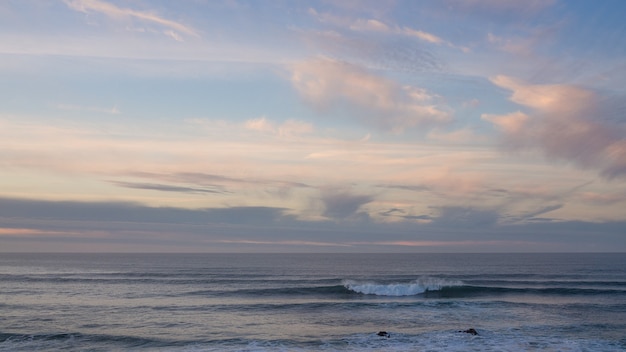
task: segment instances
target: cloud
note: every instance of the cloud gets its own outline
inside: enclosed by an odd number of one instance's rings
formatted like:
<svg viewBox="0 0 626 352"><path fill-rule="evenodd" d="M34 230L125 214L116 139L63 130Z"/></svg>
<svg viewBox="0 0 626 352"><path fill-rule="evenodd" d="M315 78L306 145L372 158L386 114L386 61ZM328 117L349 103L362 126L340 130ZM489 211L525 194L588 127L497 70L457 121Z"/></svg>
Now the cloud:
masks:
<svg viewBox="0 0 626 352"><path fill-rule="evenodd" d="M566 85L532 85L507 76L498 76L490 80L496 85L512 92L510 100L527 108L528 112L519 111L503 115L494 115L484 114L482 118L493 123L503 132L506 146L511 149L538 149L551 159L568 161L586 169L598 169L603 176L610 178L626 175L626 130L622 124L614 122L611 118L615 112L603 105L604 101L595 93L576 86Z"/></svg>
<svg viewBox="0 0 626 352"><path fill-rule="evenodd" d="M350 29L357 31L370 31L409 36L433 44L449 44L441 38L431 33L426 32L408 27L390 26L384 23L374 19L359 19L350 25Z"/></svg>
<svg viewBox="0 0 626 352"><path fill-rule="evenodd" d="M380 184L376 186L379 187L393 189L397 189L405 191L410 191L419 192L432 190L427 186L423 185L404 185L384 184Z"/></svg>
<svg viewBox="0 0 626 352"><path fill-rule="evenodd" d="M350 245L341 243L333 242L306 241L300 240L264 240L266 241L256 240L238 239L236 240L219 240L215 242L219 243L252 245L281 246L302 246L325 247L350 247Z"/></svg>
<svg viewBox="0 0 626 352"><path fill-rule="evenodd" d="M414 40L409 40L408 36L390 36L386 35L382 38L367 34L363 35L359 32L313 31L305 31L300 34L303 41L314 47L323 55L330 58L375 70L388 71L398 71L411 73L426 72L441 72L445 66L445 62L428 50L428 46Z"/></svg>
<svg viewBox="0 0 626 352"><path fill-rule="evenodd" d="M267 118L263 117L259 117L261 118L252 119L245 122L244 126L248 129L263 132L274 132L276 128L275 128L274 124L270 122Z"/></svg>
<svg viewBox="0 0 626 352"><path fill-rule="evenodd" d="M531 85L511 77L501 75L491 78L491 82L498 86L511 91L510 100L518 104L526 106L553 114L557 114L562 115L566 113L570 114L583 112L594 103L595 95L591 92L578 87L567 85Z"/></svg>
<svg viewBox="0 0 626 352"><path fill-rule="evenodd" d="M207 186L213 191L224 193L222 185L237 185L264 186L292 187L297 188L308 188L312 186L301 182L297 182L281 180L256 178L252 177L248 178L240 178L197 172L185 172L165 174L141 172L131 172L128 176L138 177L155 180L162 180L170 182L194 184L202 187L201 190L207 190ZM191 188L192 191L197 188Z"/></svg>
<svg viewBox="0 0 626 352"><path fill-rule="evenodd" d="M626 191L620 191L622 192L603 193L591 192L587 192L583 193L580 197L582 201L587 202L599 205L611 205L623 202L626 202Z"/></svg>
<svg viewBox="0 0 626 352"><path fill-rule="evenodd" d="M263 205L289 209L289 213L301 219L327 220L339 212L330 204L328 213L320 195L320 185L356 185L359 195L375 195L376 200L362 205L348 217L355 223L357 214L367 212L372 221L388 222L410 220L396 216L385 216L380 213L392 208L403 209L406 216L437 215L429 209L452 204L481 204L492 209L505 203L510 218L523 215L546 204L566 204L565 210L557 212L564 219L622 219L617 206L592 209L592 202L552 197L558 189L590 180L591 174L569 174L566 181L561 173L565 165L558 168L543 164L502 164L504 155L490 146L442 145L412 141L395 143L376 140L364 141L304 136L298 139L281 138L276 134L281 123L267 120L273 127L272 133L262 134L246 130L242 122L224 124L216 128L194 125L183 126L172 123L147 125L128 122L123 126L115 126L106 121L70 123L54 119L31 121L24 115L0 120L2 183L12 186L5 193L10 196L84 200L111 199L139 200L152 206L183 204L187 207L205 207ZM590 190L600 194L611 194L616 184L600 181ZM507 194L489 192L493 188L508 190ZM213 190L223 192L212 194L200 190ZM51 181L56 185L52 191L47 188Z"/></svg>
<svg viewBox="0 0 626 352"><path fill-rule="evenodd" d="M497 224L500 215L497 211L470 207L454 206L446 206L438 208L439 214L433 218L431 225L438 227L446 227L471 229L480 228L489 228Z"/></svg>
<svg viewBox="0 0 626 352"><path fill-rule="evenodd" d="M175 32L183 33L195 37L199 37L198 33L192 28L177 22L164 18L152 13L148 12L139 11L127 8L121 8L107 2L98 0L64 0L67 6L76 11L87 13L93 12L102 14L113 19L136 19L142 21L159 25L166 28L163 33L168 36L179 41L183 39Z"/></svg>
<svg viewBox="0 0 626 352"><path fill-rule="evenodd" d="M116 115L121 113L116 105L110 108L99 107L93 106L83 106L68 104L57 104L56 107L57 109L71 111L93 112L100 113L104 113Z"/></svg>
<svg viewBox="0 0 626 352"><path fill-rule="evenodd" d="M359 19L350 24L350 29L357 31L369 31L386 32L390 32L390 27L384 23L380 21L373 19Z"/></svg>
<svg viewBox="0 0 626 352"><path fill-rule="evenodd" d="M357 18L328 13L321 13L313 9L309 9L309 13L318 21L323 24L325 29L302 31L303 39L307 42L321 49L325 56L379 70L390 70L410 72L422 72L431 70L440 71L445 65L444 61L429 51L435 46L446 46L468 52L467 48L455 45L435 34L422 30L390 23L386 23L381 20L372 18Z"/></svg>
<svg viewBox="0 0 626 352"><path fill-rule="evenodd" d="M182 37L175 32L171 30L168 30L163 32L166 36L168 36L177 41L182 42L184 41Z"/></svg>
<svg viewBox="0 0 626 352"><path fill-rule="evenodd" d="M553 205L548 205L524 214L520 216L515 217L514 222L527 221L534 220L537 216L541 215L563 208L564 204L557 204Z"/></svg>
<svg viewBox="0 0 626 352"><path fill-rule="evenodd" d="M402 27L397 25L390 25L376 19L365 19L361 18L357 19L353 19L348 17L343 17L328 13L321 13L311 8L307 12L319 21L325 23L332 24L339 27L348 28L353 31L360 32L376 32L390 34L402 35L416 38L423 41L433 44L450 44L434 34L419 30L414 29L406 26Z"/></svg>
<svg viewBox="0 0 626 352"><path fill-rule="evenodd" d="M348 227L345 221L301 221L287 214L288 209L268 207L235 207L192 209L169 207L153 207L127 202L98 202L48 201L7 198L0 198L0 251L20 250L59 251L189 251L198 252L277 251L282 250L315 251L319 249L356 252L394 250L386 246L410 247L435 246L447 251L511 251L590 250L611 251L625 250L623 234L626 223L620 221L597 223L579 221L559 222L532 222L502 225L497 223L498 215L495 211L471 207L453 206L437 208L438 214L431 217L407 218L391 223L377 223L358 216L359 208L373 198L353 194L343 190L329 191L323 197L334 219L354 219ZM387 216L405 214L402 209L390 209ZM555 206L548 206L536 212L547 211Z"/></svg>
<svg viewBox="0 0 626 352"><path fill-rule="evenodd" d="M406 215L407 212L402 209L397 208L393 208L388 210L380 212L379 215L386 217L398 218L406 220L417 220L423 222L429 222L434 219L431 215Z"/></svg>
<svg viewBox="0 0 626 352"><path fill-rule="evenodd" d="M408 128L427 125L441 124L450 120L450 114L437 105L435 96L420 88L409 86L402 86L391 80L374 75L354 65L330 59L319 59L298 63L292 67L292 83L301 96L321 110L339 109L346 108L351 111L353 116L357 117L367 124L396 132L401 132Z"/></svg>
<svg viewBox="0 0 626 352"><path fill-rule="evenodd" d="M542 31L537 31L534 35L520 38L505 38L489 33L487 35L487 41L500 50L521 57L530 57L534 52L538 42L548 36L547 30L545 29Z"/></svg>
<svg viewBox="0 0 626 352"><path fill-rule="evenodd" d="M36 236L63 235L67 235L67 231L54 231L37 229L27 228L14 228L7 227L3 228L0 228L0 236L19 236L23 237L30 236Z"/></svg>
<svg viewBox="0 0 626 352"><path fill-rule="evenodd" d="M270 133L283 137L294 137L306 134L310 134L315 130L312 124L307 122L291 119L286 121L279 125L277 125L269 120L265 117L261 117L259 118L253 119L246 121L244 125L247 129L261 132Z"/></svg>
<svg viewBox="0 0 626 352"><path fill-rule="evenodd" d="M418 30L413 29L408 27L404 27L396 30L397 33L401 33L406 35L415 37L419 39L430 43L437 44L448 43L437 36L433 34Z"/></svg>
<svg viewBox="0 0 626 352"><path fill-rule="evenodd" d="M114 181L110 182L115 185L120 187L137 189L154 190L167 192L188 193L196 193L200 194L205 193L224 193L224 191L215 189L197 188L177 186L161 184L132 182Z"/></svg>
<svg viewBox="0 0 626 352"><path fill-rule="evenodd" d="M169 207L153 207L131 202L90 202L68 201L48 201L6 198L0 198L0 206L3 210L1 215L2 219L19 218L72 221L122 222L137 223L168 223L207 224L212 222L219 223L268 225L278 221L291 219L290 215L285 215L286 209L260 206L193 209L188 209Z"/></svg>
<svg viewBox="0 0 626 352"><path fill-rule="evenodd" d="M448 143L453 144L469 144L478 142L482 141L483 142L487 139L483 136L479 136L471 129L467 128L463 128L458 130L450 131L438 129L434 129L430 131L427 135L428 139L435 141Z"/></svg>
<svg viewBox="0 0 626 352"><path fill-rule="evenodd" d="M464 9L471 9L486 10L496 12L525 13L531 14L551 6L557 1L555 0L528 0L524 1L512 0L446 0L446 2L452 5L457 5Z"/></svg>
<svg viewBox="0 0 626 352"><path fill-rule="evenodd" d="M324 210L322 215L328 218L339 220L344 220L355 216L361 207L362 206L373 201L373 197L366 195L356 195L343 190L331 189L323 191L321 199L323 204Z"/></svg>
<svg viewBox="0 0 626 352"><path fill-rule="evenodd" d="M312 127L305 122L290 120L274 125L272 133L265 135L253 134L240 123L226 123L219 125L182 124L175 122L158 123L147 125L142 122L126 120L121 126L116 119L84 120L72 124L68 120L45 117L38 120L23 116L10 117L0 116L0 139L2 143L0 150L0 166L52 171L71 174L94 175L99 179L104 175L116 175L115 181L137 181L126 177L138 177L155 180L152 176L175 175L177 178L161 178L161 182L146 181L150 183L161 183L199 188L195 185L211 188L212 181L230 185L236 184L284 186L291 182L302 180L301 174L307 172L309 166L295 165L294 160L300 160L313 150L326 147L317 137L308 135ZM274 168L267 170L266 162L273 162ZM90 162L84 162L87 155ZM247 177L250 171L254 177ZM141 173L151 177L142 177Z"/></svg>

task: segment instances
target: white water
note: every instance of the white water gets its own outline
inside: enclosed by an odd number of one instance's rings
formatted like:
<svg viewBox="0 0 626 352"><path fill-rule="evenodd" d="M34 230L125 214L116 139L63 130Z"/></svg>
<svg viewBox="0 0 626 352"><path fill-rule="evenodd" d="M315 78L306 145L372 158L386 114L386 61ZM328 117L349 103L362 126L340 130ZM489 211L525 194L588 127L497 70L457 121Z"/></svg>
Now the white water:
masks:
<svg viewBox="0 0 626 352"><path fill-rule="evenodd" d="M439 290L445 287L455 287L464 285L461 281L455 280L450 280L428 277L424 277L408 283L390 283L384 284L372 282L361 282L350 280L345 280L343 283L344 287L355 292L363 294L385 296L408 296L417 295L429 291L434 291Z"/></svg>

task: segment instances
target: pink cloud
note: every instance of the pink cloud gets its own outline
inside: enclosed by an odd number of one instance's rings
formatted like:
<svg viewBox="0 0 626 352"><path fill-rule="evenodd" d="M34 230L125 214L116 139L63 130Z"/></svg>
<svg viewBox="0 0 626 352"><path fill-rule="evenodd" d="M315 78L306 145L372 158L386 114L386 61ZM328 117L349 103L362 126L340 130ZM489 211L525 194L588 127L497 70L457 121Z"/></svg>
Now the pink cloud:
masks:
<svg viewBox="0 0 626 352"><path fill-rule="evenodd" d="M421 240L399 240L395 241L390 241L355 242L349 242L353 245L379 245L388 246L411 247L451 247L455 246L470 247L479 247L498 246L509 245L522 246L537 245L537 242L525 241L514 241L516 240L508 241L489 240L461 241L443 241Z"/></svg>
<svg viewBox="0 0 626 352"><path fill-rule="evenodd" d="M299 63L293 66L292 73L292 83L302 97L321 110L329 110L335 108L347 108L352 111L354 116L359 116L367 124L396 132L401 132L411 127L444 123L450 120L449 113L437 105L435 96L418 87L403 86L389 79L374 75L354 65L329 59L319 59Z"/></svg>
<svg viewBox="0 0 626 352"><path fill-rule="evenodd" d="M0 236L5 235L37 235L48 234L51 232L48 232L40 230L24 228L0 228ZM52 232L53 234L56 232Z"/></svg>
<svg viewBox="0 0 626 352"><path fill-rule="evenodd" d="M142 21L159 25L168 29L163 31L164 34L178 41L183 40L175 31L187 34L195 37L199 36L193 28L146 11L139 11L127 8L122 8L104 1L96 0L64 0L67 6L73 10L85 13L93 12L102 14L113 19L136 19Z"/></svg>
<svg viewBox="0 0 626 352"><path fill-rule="evenodd" d="M583 201L601 205L610 205L626 201L626 192L620 192L608 194L609 193L585 192L580 196Z"/></svg>
<svg viewBox="0 0 626 352"><path fill-rule="evenodd" d="M265 117L259 117L261 118L252 119L245 122L244 127L247 129L261 132L274 134L283 137L293 137L311 133L314 131L313 125L307 122L291 119L284 122L278 125L272 122Z"/></svg>
<svg viewBox="0 0 626 352"><path fill-rule="evenodd" d="M85 231L65 230L61 231L55 230L45 230L29 228L0 228L0 237L9 237L32 238L40 238L48 236L80 237L89 237L100 233L96 231Z"/></svg>
<svg viewBox="0 0 626 352"><path fill-rule="evenodd" d="M278 245L297 246L308 246L325 247L329 246L334 247L336 246L347 247L351 245L341 243L331 242L306 241L296 240L258 240L236 239L233 240L219 240L211 241L216 243L235 244L267 245L272 246Z"/></svg>
<svg viewBox="0 0 626 352"><path fill-rule="evenodd" d="M502 115L483 114L482 118L495 124L503 133L508 147L514 149L538 149L550 159L569 161L585 169L597 169L606 177L626 176L626 132L622 126L609 122L601 98L594 92L570 85L532 85L507 76L497 76L491 80L496 85L511 91L510 100L528 109L528 114L520 111Z"/></svg>

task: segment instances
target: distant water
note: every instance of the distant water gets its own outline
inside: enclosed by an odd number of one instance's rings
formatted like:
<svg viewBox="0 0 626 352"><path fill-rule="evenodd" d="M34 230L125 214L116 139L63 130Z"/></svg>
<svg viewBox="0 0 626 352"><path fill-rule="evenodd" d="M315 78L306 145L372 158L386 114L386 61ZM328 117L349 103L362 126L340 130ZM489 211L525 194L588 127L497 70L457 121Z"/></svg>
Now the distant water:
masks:
<svg viewBox="0 0 626 352"><path fill-rule="evenodd" d="M260 254L0 254L0 351L395 351L626 351L626 254L298 254L282 255ZM469 328L477 329L478 336L458 332ZM376 336L382 330L391 334L389 338Z"/></svg>

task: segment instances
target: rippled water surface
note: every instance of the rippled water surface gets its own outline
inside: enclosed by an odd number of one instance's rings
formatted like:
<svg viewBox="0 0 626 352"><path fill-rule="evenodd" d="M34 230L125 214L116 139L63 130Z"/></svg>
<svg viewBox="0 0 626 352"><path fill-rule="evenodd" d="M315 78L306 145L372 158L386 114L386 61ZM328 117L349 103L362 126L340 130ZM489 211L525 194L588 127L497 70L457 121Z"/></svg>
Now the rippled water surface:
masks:
<svg viewBox="0 0 626 352"><path fill-rule="evenodd" d="M620 351L626 349L626 254L282 254L1 254L0 259L0 346L1 351L112 350L155 351L406 351L514 351L525 350L558 351ZM476 336L458 332L472 327L480 333ZM375 335L382 330L391 333L389 338Z"/></svg>

